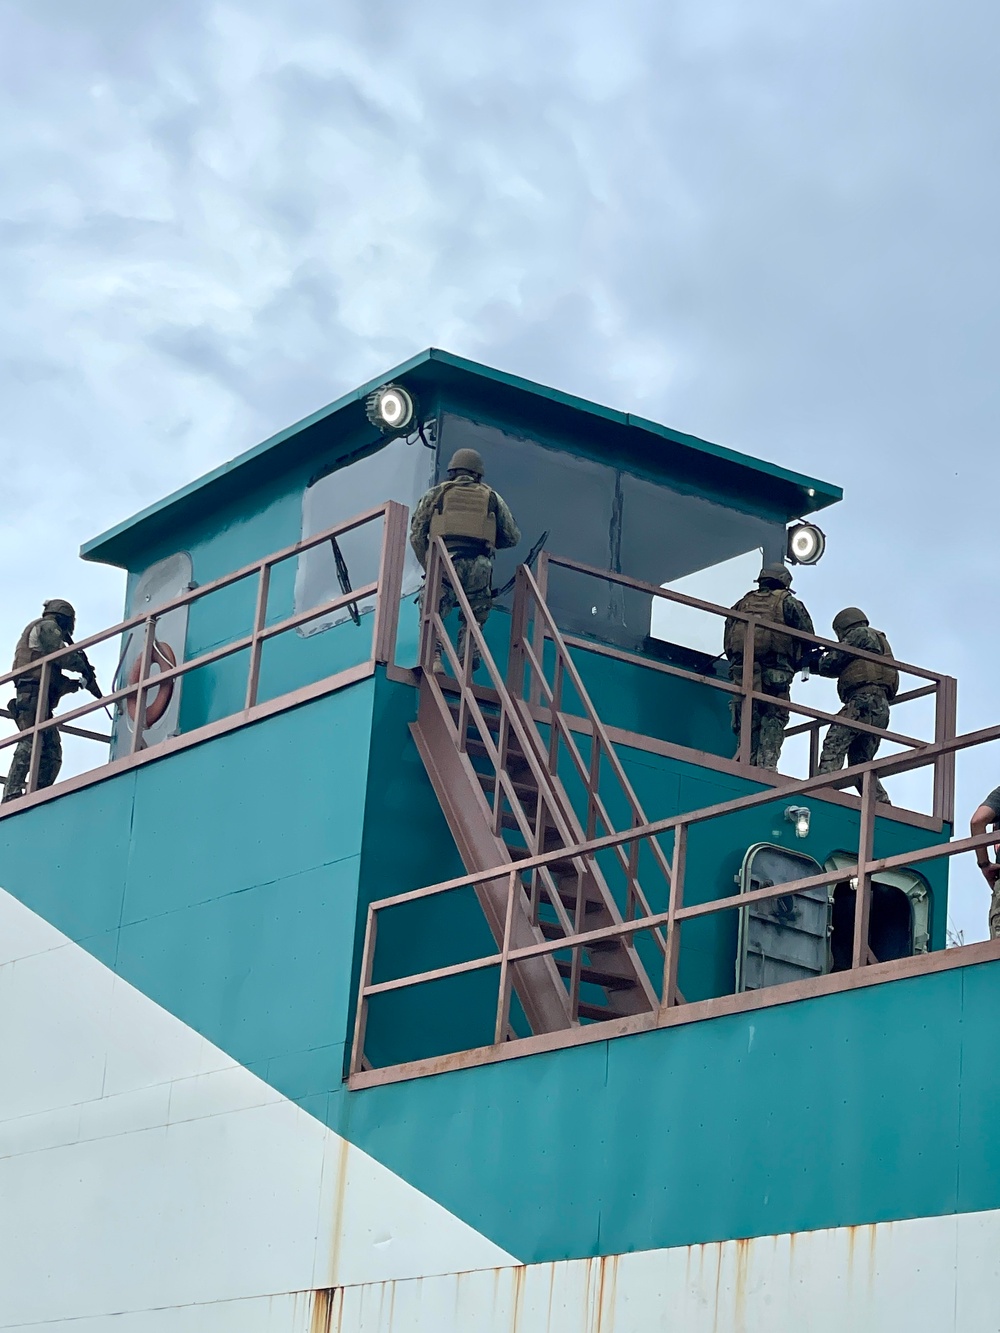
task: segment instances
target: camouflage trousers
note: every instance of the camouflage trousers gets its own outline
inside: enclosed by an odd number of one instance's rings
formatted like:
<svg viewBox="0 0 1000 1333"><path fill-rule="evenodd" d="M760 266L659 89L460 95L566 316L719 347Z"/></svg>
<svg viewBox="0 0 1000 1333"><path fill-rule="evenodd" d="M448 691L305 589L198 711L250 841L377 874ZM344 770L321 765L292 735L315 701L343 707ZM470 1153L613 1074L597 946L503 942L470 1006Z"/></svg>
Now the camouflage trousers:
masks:
<svg viewBox="0 0 1000 1333"><path fill-rule="evenodd" d="M62 764L62 749L59 728L50 728L40 735L40 754L37 787L42 788L52 785L56 780ZM20 740L14 748L4 788L3 800L8 801L23 794L30 768L32 752L32 738ZM14 719L21 731L34 724L37 704L37 694L36 690L19 688L12 711L15 715ZM53 716L50 709L46 714L46 718Z"/></svg>
<svg viewBox="0 0 1000 1333"><path fill-rule="evenodd" d="M869 761L874 757L880 746L880 737L835 723L829 727L822 749L818 772L823 773L840 770L846 757L849 766ZM890 707L886 691L882 685L861 685L847 700L838 715L847 719L864 722L883 729L889 727ZM891 803L883 785L876 778L876 801Z"/></svg>
<svg viewBox="0 0 1000 1333"><path fill-rule="evenodd" d="M752 707L750 764L771 770L777 770L789 712L778 704L754 703ZM755 663L753 688L773 696L777 700L789 701L793 673L784 669ZM743 699L734 696L730 705L734 733L739 738L741 730ZM730 676L734 683L742 683L743 661L735 660L730 663Z"/></svg>
<svg viewBox="0 0 1000 1333"><path fill-rule="evenodd" d="M477 624L483 627L492 609L492 583L493 563L490 557L483 555L470 556L452 556L452 562ZM446 579L437 609L443 618L458 606L457 595ZM459 610L459 622L458 653L460 660L464 661L467 633L465 614ZM479 666L480 656L474 650L472 664L474 669ZM423 608L424 589L422 587L418 604ZM437 652L440 657L441 647L439 642Z"/></svg>

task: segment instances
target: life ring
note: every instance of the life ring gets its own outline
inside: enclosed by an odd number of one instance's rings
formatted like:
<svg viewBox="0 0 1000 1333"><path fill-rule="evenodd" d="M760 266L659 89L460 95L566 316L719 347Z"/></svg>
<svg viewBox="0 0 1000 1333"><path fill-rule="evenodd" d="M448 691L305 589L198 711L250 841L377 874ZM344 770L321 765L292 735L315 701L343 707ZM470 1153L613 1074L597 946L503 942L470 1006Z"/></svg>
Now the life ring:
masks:
<svg viewBox="0 0 1000 1333"><path fill-rule="evenodd" d="M155 692L148 694L145 712L145 727L149 728L156 724L167 710L174 691L174 677L155 687ZM169 669L176 666L176 657L169 644L154 641L151 657L151 665L156 664L162 669ZM128 686L135 686L139 683L142 661L142 654L135 658L128 676ZM138 694L127 698L126 707L129 718L134 724L137 708Z"/></svg>

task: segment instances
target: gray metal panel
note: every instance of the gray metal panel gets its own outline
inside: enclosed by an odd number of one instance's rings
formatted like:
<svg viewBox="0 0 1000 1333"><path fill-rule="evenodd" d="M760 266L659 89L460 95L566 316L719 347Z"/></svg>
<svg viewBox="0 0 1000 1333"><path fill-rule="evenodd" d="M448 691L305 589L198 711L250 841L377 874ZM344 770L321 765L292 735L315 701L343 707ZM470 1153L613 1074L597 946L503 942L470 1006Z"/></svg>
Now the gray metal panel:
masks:
<svg viewBox="0 0 1000 1333"><path fill-rule="evenodd" d="M821 975L829 970L829 938L831 911L829 890L826 886L754 904L740 910L736 979L737 992L758 990L764 987ZM757 844L749 849L744 859L739 879L741 892L792 881L823 870L811 856L769 844Z"/></svg>

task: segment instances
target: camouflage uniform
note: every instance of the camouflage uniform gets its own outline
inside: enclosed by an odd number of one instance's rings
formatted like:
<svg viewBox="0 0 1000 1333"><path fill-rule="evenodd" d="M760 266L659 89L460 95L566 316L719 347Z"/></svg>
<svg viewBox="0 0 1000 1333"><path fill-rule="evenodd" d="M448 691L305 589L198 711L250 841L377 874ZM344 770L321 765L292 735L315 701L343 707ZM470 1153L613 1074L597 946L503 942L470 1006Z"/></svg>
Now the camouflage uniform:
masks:
<svg viewBox="0 0 1000 1333"><path fill-rule="evenodd" d="M494 554L480 543L472 543L462 538L446 538L445 543L475 619L480 626L484 625L492 609L492 578ZM447 486L478 484L475 477L467 473L432 488L422 496L413 513L410 526L410 543L421 565L425 567L430 540L431 519L438 501ZM497 547L503 549L517 545L521 534L508 506L496 491L492 491L491 512L495 512ZM438 612L444 617L458 605L456 593L445 579ZM464 660L467 632L464 614L459 613L460 626L458 648L459 658ZM473 657L473 669L479 665L479 656ZM418 602L423 608L423 588Z"/></svg>
<svg viewBox="0 0 1000 1333"><path fill-rule="evenodd" d="M777 769L789 714L788 709L782 706L755 702L752 709L750 764L774 771ZM790 688L800 656L796 640L788 639L788 647L775 654L769 653L759 658L755 652L753 687L780 700L789 701ZM811 617L802 602L787 590L782 602L783 624L810 634L815 632ZM743 701L741 697L733 696L730 706L734 735L740 737ZM742 684L743 657L741 652L730 652L730 679L737 684ZM778 588L777 580L772 580L773 587Z"/></svg>
<svg viewBox="0 0 1000 1333"><path fill-rule="evenodd" d="M881 738L872 734L834 723L828 729L821 752L818 773L838 771L844 764L845 756L849 767L875 758ZM885 683L864 682L842 693L843 704L838 716L886 729L890 719L890 689ZM880 654L884 652L882 639L866 624L858 624L843 632L841 641L849 646ZM820 675L840 678L852 663L862 661L847 653L831 650L823 654L817 667ZM891 804L888 794L880 781L876 778L876 800Z"/></svg>
<svg viewBox="0 0 1000 1333"><path fill-rule="evenodd" d="M17 670L71 643L72 639L52 615L45 615L26 626L18 643L12 669ZM68 679L63 672L63 667L89 678L93 670L84 652L75 650L50 669L49 698L42 720L50 719L60 698L81 688L80 682ZM27 670L15 683L16 697L7 705L18 728L23 731L35 723L40 672ZM41 733L37 787L42 788L53 785L61 768L62 758L61 738L57 726ZM3 800L8 801L22 795L30 767L33 741L27 738L20 741L14 749L4 788Z"/></svg>

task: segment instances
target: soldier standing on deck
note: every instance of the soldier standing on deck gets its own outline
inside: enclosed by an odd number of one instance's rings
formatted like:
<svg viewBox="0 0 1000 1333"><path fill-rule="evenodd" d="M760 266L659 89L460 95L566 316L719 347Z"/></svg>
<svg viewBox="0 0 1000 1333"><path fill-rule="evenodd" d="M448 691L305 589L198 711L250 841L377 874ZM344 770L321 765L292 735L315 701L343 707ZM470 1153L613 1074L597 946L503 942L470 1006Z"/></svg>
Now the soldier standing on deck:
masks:
<svg viewBox="0 0 1000 1333"><path fill-rule="evenodd" d="M890 704L898 690L899 680L898 671L890 665L867 660L839 650L830 650L821 656L817 669L820 675L837 678L838 693L843 705L839 716L884 729L889 726ZM881 737L835 722L829 728L823 745L818 772L823 773L840 770L846 755L849 767L873 759L880 745ZM835 616L832 626L838 640L846 645L891 658L892 652L886 636L879 630L871 628L864 612L855 607L847 607ZM876 800L892 804L882 784L876 777Z"/></svg>
<svg viewBox="0 0 1000 1333"><path fill-rule="evenodd" d="M30 664L73 643L72 633L75 626L75 609L64 599L51 599L44 604L42 617L31 622L22 633L16 647L12 670L22 672L15 681L16 697L8 703L8 712L22 732L36 722L41 668L30 669ZM62 696L84 688L100 699L101 694L92 665L83 651L75 650L50 666L47 704L40 720L48 720ZM43 788L54 784L62 763L62 748L58 727L52 727L39 734L40 752L37 786ZM32 737L20 741L14 748L2 799L6 802L24 794L24 785L31 765ZM65 669L81 676L79 681L66 678Z"/></svg>
<svg viewBox="0 0 1000 1333"><path fill-rule="evenodd" d="M508 506L499 494L483 482L484 464L478 451L460 447L450 460L446 479L425 493L413 512L410 528L410 544L424 569L431 540L438 536L443 538L476 621L481 626L486 622L492 606L492 575L495 550L513 547L520 541L520 532ZM456 593L445 579L438 612L443 616L457 605ZM464 616L460 612L459 657L464 661L467 630ZM441 646L437 644L432 670L442 673ZM472 669L479 667L479 655L473 654Z"/></svg>
<svg viewBox="0 0 1000 1333"><path fill-rule="evenodd" d="M796 670L807 650L806 643L781 632L778 626L786 626L812 634L815 628L806 607L790 592L791 575L782 563L766 565L757 577L758 588L749 592L731 608L761 617L754 634L753 688L787 702L790 698L790 686ZM777 769L789 710L780 705L755 702L752 711L750 764L773 770ZM725 625L725 652L730 662L730 678L737 684L742 680L746 623L735 618L727 618ZM740 737L743 699L734 695L731 706L734 733Z"/></svg>

